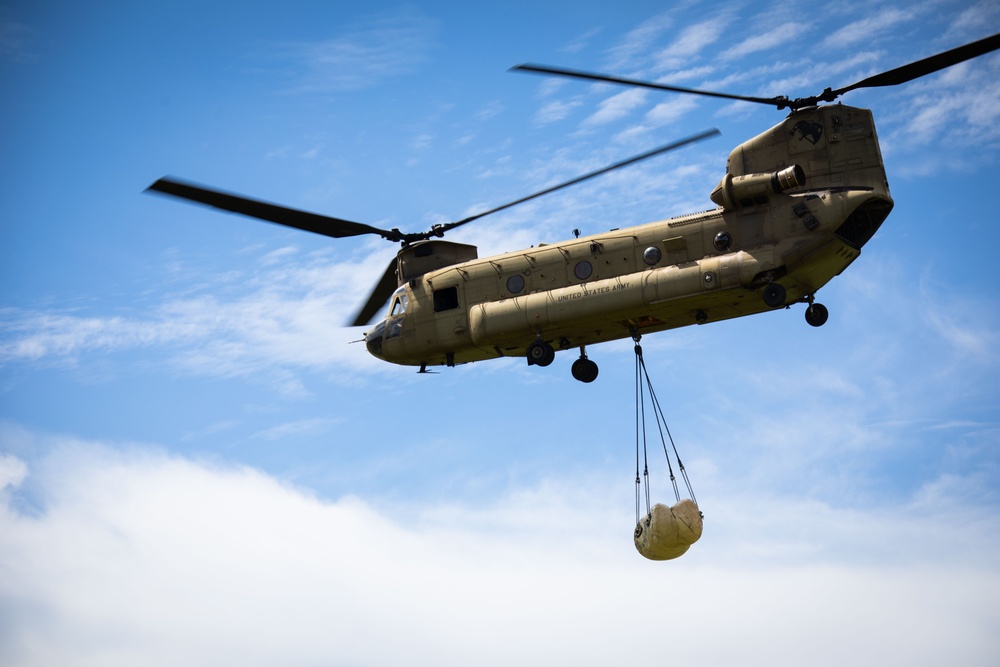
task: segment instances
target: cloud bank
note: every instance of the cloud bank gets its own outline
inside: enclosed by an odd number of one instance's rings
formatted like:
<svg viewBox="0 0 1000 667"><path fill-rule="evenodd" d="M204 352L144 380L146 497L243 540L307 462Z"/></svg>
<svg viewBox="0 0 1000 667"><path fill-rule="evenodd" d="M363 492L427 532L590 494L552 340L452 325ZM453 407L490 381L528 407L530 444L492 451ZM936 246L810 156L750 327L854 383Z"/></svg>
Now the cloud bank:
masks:
<svg viewBox="0 0 1000 667"><path fill-rule="evenodd" d="M271 665L275 664L408 665L611 664L651 651L683 664L840 665L863 656L868 663L987 665L996 657L1000 571L992 557L1000 540L996 518L965 506L936 511L933 505L851 510L774 498L726 498L713 501L704 539L678 561L654 563L643 560L631 546L631 503L603 477L548 480L485 502L398 506L356 497L321 499L252 468L183 458L148 446L118 446L33 434L7 424L3 430L3 449L43 453L0 456L0 618L0 662L6 665ZM913 627L937 629L914 637Z"/></svg>

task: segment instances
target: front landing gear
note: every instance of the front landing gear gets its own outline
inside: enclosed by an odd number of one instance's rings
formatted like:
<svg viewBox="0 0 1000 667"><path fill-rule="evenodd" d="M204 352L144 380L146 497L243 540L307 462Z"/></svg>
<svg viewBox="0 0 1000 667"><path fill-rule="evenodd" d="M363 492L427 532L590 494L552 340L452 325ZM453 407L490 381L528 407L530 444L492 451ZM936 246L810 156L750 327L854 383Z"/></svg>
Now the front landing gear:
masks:
<svg viewBox="0 0 1000 667"><path fill-rule="evenodd" d="M577 380L586 383L592 382L597 378L599 371L597 364L588 358L583 347L581 347L581 356L573 364L571 370L573 377Z"/></svg>
<svg viewBox="0 0 1000 667"><path fill-rule="evenodd" d="M787 297L786 289L781 285L773 282L766 285L762 293L762 299L768 307L776 309L785 305Z"/></svg>
<svg viewBox="0 0 1000 667"><path fill-rule="evenodd" d="M550 365L553 361L555 357L555 351L552 346L543 340L539 339L530 344L527 349L527 359L528 365L536 365L544 367Z"/></svg>

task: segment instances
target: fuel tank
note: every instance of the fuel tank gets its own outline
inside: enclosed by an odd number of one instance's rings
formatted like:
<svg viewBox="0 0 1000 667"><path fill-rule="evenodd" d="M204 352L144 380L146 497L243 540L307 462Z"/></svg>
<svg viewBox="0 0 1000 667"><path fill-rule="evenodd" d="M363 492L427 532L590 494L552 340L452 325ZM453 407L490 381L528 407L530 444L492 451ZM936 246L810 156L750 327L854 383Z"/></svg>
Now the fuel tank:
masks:
<svg viewBox="0 0 1000 667"><path fill-rule="evenodd" d="M512 336L527 335L568 325L586 326L588 322L600 323L617 320L663 302L708 291L749 285L755 276L773 264L773 251L763 249L755 256L745 250L678 265L544 291L508 299L478 304L471 309L470 320L472 341L478 345L493 345Z"/></svg>

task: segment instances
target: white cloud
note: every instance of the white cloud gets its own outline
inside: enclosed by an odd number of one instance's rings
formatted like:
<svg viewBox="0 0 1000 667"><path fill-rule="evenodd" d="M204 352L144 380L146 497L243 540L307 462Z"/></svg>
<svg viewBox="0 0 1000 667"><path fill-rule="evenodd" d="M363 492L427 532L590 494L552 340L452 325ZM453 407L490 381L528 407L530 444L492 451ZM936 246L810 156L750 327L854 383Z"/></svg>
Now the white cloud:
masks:
<svg viewBox="0 0 1000 667"><path fill-rule="evenodd" d="M27 466L23 461L12 455L0 455L0 492L5 491L8 486L13 487L18 487L23 481L27 475L28 471Z"/></svg>
<svg viewBox="0 0 1000 667"><path fill-rule="evenodd" d="M706 535L681 559L666 563L645 562L631 546L631 501L603 475L552 480L487 501L392 505L349 497L325 501L250 468L212 465L143 448L116 450L91 443L29 436L50 452L10 478L35 504L29 512L7 492L0 515L0 611L6 620L0 658L5 665L236 665L317 663L438 665L607 664L623 660L647 632L681 638L669 645L671 659L686 664L840 665L862 656L912 665L989 664L1000 647L993 621L1000 577L993 555L1000 539L996 517L967 507L838 509L814 502L738 497L706 499ZM4 469L26 465L7 455Z"/></svg>

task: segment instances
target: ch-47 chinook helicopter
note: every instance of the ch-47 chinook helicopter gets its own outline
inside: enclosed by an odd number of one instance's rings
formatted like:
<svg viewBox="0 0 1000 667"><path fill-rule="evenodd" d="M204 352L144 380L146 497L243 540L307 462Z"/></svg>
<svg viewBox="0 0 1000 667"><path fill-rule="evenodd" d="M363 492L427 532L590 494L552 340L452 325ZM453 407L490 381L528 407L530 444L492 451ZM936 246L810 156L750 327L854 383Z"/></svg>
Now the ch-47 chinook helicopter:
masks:
<svg viewBox="0 0 1000 667"><path fill-rule="evenodd" d="M525 357L529 365L549 366L558 350L580 350L571 372L576 379L589 383L598 377L598 365L587 357L586 346L662 330L744 316L803 302L808 324L821 327L829 311L815 300L816 291L849 267L894 207L870 110L829 103L851 90L901 84L1000 48L1000 34L878 74L845 87L804 98L763 98L704 91L540 65L520 65L516 70L759 103L791 111L782 122L735 148L728 157L727 171L711 195L716 209L479 259L475 246L440 240L445 232L490 214L625 165L718 134L713 130L660 148L493 209L422 232L408 233L296 210L167 178L156 181L149 190L335 238L372 234L403 245L351 324L365 326L388 300L387 316L363 334L368 351L384 361L421 368L516 356Z"/></svg>

